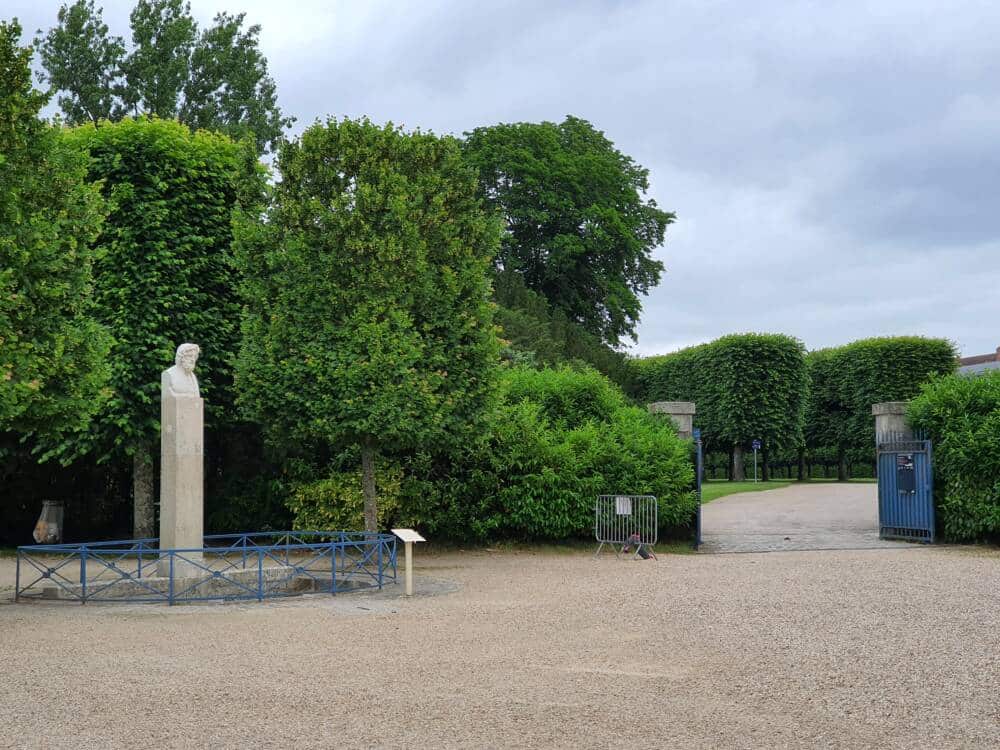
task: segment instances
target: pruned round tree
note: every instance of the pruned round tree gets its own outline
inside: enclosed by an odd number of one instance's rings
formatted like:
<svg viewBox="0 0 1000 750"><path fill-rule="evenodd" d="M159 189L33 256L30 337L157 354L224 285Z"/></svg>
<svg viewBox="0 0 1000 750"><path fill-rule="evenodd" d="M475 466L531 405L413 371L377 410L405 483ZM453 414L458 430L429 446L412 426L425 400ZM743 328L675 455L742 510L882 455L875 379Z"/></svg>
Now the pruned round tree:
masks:
<svg viewBox="0 0 1000 750"><path fill-rule="evenodd" d="M109 373L107 354L111 339L89 313L94 253L90 246L100 229L105 207L97 189L86 182L87 159L66 145L58 130L37 117L48 98L31 87L31 48L19 46L21 31L19 24L0 22L0 429L53 437L83 430L106 397L105 387Z"/></svg>
<svg viewBox="0 0 1000 750"><path fill-rule="evenodd" d="M119 122L83 126L68 133L65 138L90 159L89 178L99 182L112 207L97 242L101 255L95 267L94 314L112 333L116 342L110 354L112 395L90 431L59 447L67 455L90 453L97 459L132 457L136 534L143 537L153 533L153 453L159 433L159 373L172 363L176 346L188 340L202 346L198 375L207 404L206 425L214 425L231 406L232 359L235 355L239 325L236 272L231 259L232 215L239 191L247 176L247 150L223 135L192 131L175 121L128 119Z"/></svg>
<svg viewBox="0 0 1000 750"><path fill-rule="evenodd" d="M743 452L758 438L765 453L797 447L802 441L803 416L808 390L804 345L795 338L780 334L728 334L712 342L666 355L637 360L636 367L641 396L648 401L667 400L694 401L698 410L696 422L709 449L730 451L732 462L732 478L738 481L744 479Z"/></svg>
<svg viewBox="0 0 1000 750"><path fill-rule="evenodd" d="M263 221L248 216L238 224L238 259L245 275L246 307L243 344L237 366L239 398L249 414L266 426L274 440L322 441L335 447L356 446L361 450L366 529L376 529L375 459L378 453L442 444L471 437L491 403L498 350L489 301L488 269L499 240L499 224L480 207L474 172L464 163L456 140L361 120L331 120L308 128L299 140L282 146L276 163L280 178Z"/></svg>

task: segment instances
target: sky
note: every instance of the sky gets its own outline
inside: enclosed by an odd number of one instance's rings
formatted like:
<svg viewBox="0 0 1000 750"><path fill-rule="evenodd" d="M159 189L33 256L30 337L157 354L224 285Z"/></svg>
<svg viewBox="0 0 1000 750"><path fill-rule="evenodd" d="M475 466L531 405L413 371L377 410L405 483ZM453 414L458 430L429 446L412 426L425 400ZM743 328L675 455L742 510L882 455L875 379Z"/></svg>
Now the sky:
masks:
<svg viewBox="0 0 1000 750"><path fill-rule="evenodd" d="M660 284L645 298L635 354L663 353L738 331L790 333L814 350L870 336L914 334L949 338L966 355L993 352L1000 344L1000 58L1000 4L993 2L890 0L873 2L675 1L396 2L313 0L191 0L192 13L205 26L218 11L247 12L247 22L262 24L261 41L284 111L297 117L294 134L320 117L360 116L453 135L498 122L562 120L568 113L588 120L650 173L649 197L678 217L655 254L667 267ZM54 24L60 2L3 0L1 17L18 16L29 35ZM104 1L110 31L127 38L131 2Z"/></svg>

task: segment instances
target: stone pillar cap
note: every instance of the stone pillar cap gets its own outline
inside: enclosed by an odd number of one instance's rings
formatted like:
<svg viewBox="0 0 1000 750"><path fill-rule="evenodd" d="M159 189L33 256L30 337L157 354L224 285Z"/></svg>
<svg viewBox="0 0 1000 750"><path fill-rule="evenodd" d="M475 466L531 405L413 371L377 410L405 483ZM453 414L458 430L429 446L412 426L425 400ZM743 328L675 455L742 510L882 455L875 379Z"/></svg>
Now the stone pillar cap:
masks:
<svg viewBox="0 0 1000 750"><path fill-rule="evenodd" d="M676 401L670 402L664 401L662 402L655 402L648 404L648 409L650 413L685 414L692 415L696 413L695 402L684 402Z"/></svg>
<svg viewBox="0 0 1000 750"><path fill-rule="evenodd" d="M873 403L871 413L876 416L883 415L900 415L905 414L908 401L894 401L892 402L885 402L874 404Z"/></svg>

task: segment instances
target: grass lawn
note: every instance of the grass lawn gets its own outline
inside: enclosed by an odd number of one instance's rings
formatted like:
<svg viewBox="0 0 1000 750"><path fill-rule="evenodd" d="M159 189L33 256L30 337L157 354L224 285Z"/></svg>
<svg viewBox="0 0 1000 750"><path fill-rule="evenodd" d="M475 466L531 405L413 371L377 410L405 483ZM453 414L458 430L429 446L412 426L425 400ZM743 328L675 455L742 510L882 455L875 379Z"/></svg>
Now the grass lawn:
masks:
<svg viewBox="0 0 1000 750"><path fill-rule="evenodd" d="M773 480L766 482L760 481L756 483L752 481L732 482L725 480L708 480L702 484L702 504L706 503L723 496L739 493L769 490L783 488L791 484L793 480Z"/></svg>

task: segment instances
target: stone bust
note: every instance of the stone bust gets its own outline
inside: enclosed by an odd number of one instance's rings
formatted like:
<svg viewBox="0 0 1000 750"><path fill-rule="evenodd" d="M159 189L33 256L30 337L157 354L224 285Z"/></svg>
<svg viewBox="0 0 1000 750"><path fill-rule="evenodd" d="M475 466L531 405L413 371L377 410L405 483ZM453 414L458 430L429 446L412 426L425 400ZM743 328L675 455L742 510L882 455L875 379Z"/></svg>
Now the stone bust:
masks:
<svg viewBox="0 0 1000 750"><path fill-rule="evenodd" d="M163 393L178 397L200 397L198 381L194 373L194 368L201 349L198 345L190 343L183 343L176 349L175 364L162 373L161 384Z"/></svg>

